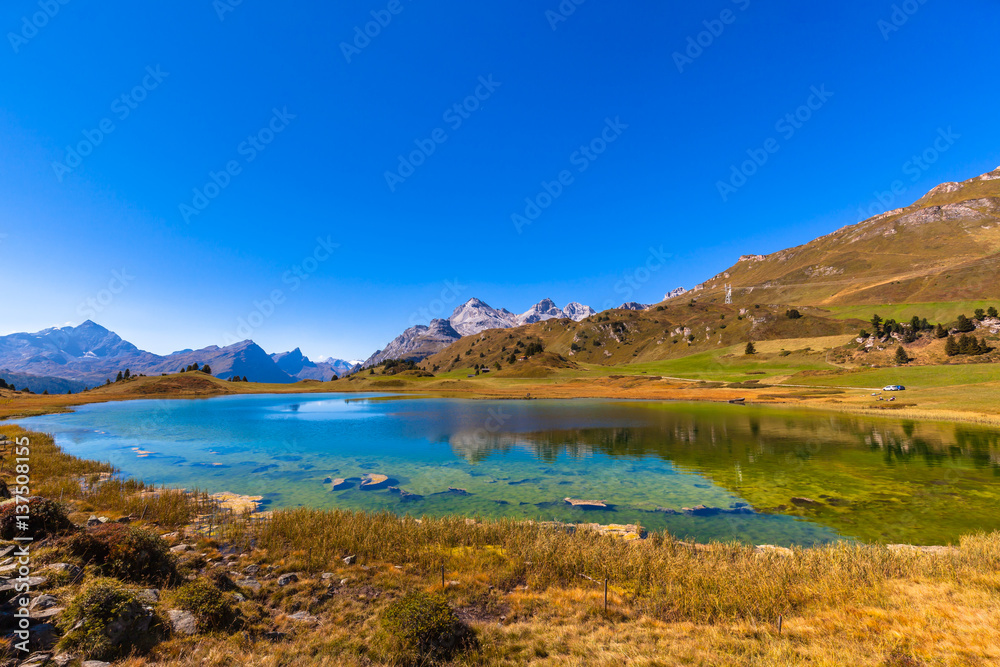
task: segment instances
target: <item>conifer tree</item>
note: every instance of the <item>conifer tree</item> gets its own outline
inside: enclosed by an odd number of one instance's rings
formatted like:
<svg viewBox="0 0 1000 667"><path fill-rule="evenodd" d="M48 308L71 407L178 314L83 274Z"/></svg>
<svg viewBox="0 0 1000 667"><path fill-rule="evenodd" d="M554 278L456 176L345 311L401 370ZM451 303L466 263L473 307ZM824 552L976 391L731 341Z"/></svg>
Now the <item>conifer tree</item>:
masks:
<svg viewBox="0 0 1000 667"><path fill-rule="evenodd" d="M896 350L895 356L895 360L898 365L903 365L908 363L909 359L908 355L902 346L898 346Z"/></svg>
<svg viewBox="0 0 1000 667"><path fill-rule="evenodd" d="M756 349L754 344L752 341L748 341L745 350L745 355L752 355L756 354Z"/></svg>
<svg viewBox="0 0 1000 667"><path fill-rule="evenodd" d="M954 337L949 335L947 338L945 345L945 352L947 356L957 356L960 352L958 344L955 340Z"/></svg>

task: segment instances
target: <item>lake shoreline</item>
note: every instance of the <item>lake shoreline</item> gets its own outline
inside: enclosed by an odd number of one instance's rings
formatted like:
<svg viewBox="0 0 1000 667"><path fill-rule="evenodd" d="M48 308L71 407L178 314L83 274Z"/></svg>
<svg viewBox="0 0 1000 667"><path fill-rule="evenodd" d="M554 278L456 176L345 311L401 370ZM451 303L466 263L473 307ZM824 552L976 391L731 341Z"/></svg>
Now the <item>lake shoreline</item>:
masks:
<svg viewBox="0 0 1000 667"><path fill-rule="evenodd" d="M743 399L746 405L774 405L793 409L803 408L863 416L1000 426L1000 412L952 409L916 404L908 392L894 396L899 403L873 400L871 388L825 385L750 385L734 387L733 383L709 382L640 375L595 377L586 379L491 378L486 380L450 379L357 375L331 382L307 381L291 384L233 383L199 373L164 376L140 376L92 389L85 393L52 395L22 394L0 389L0 423L12 419L71 411L74 406L103 402L151 399L200 398L247 394L284 394L353 393L392 394L397 398L421 396L475 400L594 399L654 401L681 401L701 403L727 403ZM934 399L936 391L921 393L920 400Z"/></svg>

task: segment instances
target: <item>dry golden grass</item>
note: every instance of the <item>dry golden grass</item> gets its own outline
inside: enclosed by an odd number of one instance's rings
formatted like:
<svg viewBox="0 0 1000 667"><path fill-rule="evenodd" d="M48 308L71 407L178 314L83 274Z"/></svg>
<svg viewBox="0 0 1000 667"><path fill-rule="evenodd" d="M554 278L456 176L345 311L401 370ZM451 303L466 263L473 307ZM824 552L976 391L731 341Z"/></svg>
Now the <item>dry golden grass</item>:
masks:
<svg viewBox="0 0 1000 667"><path fill-rule="evenodd" d="M716 546L701 554L688 549L672 563L678 567L657 574L667 582L688 582L697 587L691 598L723 590L737 598L734 607L764 611L765 607L751 602L762 590L744 579L752 570L769 574L773 588L787 586L811 593L798 607L783 614L781 633L771 612L741 616L728 613L685 618L655 612L649 601L622 587L612 586L607 613L603 609L603 587L580 579L547 585L525 584L505 590L498 587L495 571L482 566L474 549L448 562L446 597L459 612L472 615L479 646L450 662L456 665L757 665L765 667L800 665L907 667L914 665L992 665L1000 661L1000 612L998 608L1000 535L967 538L956 551L937 554L894 552L884 549L820 549L762 558L736 546ZM370 559L363 565L345 566L337 560L314 563L314 573L325 570L350 582L329 600L320 601L316 595L327 588L313 574L282 590L269 583L257 597L271 606L275 625L290 636L279 644L235 636L208 636L165 642L153 655L125 663L134 667L214 665L403 665L381 647L378 618L387 603L409 590L441 591L438 570L405 560L393 559ZM253 561L278 564L278 571L301 571L303 553L284 549L254 550ZM318 626L295 624L286 614L303 608L320 618ZM569 544L571 553L586 553L587 549ZM622 547L642 550L643 545L631 543ZM697 606L705 611L712 606L707 600ZM606 554L608 559L622 557L618 551ZM429 533L442 537L440 525Z"/></svg>

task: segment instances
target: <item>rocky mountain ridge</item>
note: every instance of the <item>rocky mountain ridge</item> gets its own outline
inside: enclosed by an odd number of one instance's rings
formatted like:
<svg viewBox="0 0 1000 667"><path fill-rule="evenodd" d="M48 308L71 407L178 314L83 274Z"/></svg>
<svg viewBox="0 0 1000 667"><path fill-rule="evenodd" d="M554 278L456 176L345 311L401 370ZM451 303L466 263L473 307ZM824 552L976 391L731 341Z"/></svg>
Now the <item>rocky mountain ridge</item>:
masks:
<svg viewBox="0 0 1000 667"><path fill-rule="evenodd" d="M479 334L486 330L510 328L561 317L578 322L597 313L591 307L573 301L561 309L550 299L544 299L519 316L505 309L496 309L478 298L472 298L456 308L448 320L441 319L433 320L429 326L419 325L409 328L387 345L385 349L378 351L362 364L362 368L373 366L389 359L404 359L419 361L447 347L464 336Z"/></svg>

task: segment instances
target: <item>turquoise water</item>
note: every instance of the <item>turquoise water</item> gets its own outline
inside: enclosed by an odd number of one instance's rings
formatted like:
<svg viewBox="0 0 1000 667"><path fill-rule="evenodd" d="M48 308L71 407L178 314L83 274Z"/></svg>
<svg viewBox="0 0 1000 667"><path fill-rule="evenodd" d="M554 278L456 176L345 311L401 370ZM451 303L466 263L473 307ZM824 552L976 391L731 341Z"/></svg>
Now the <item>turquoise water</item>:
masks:
<svg viewBox="0 0 1000 667"><path fill-rule="evenodd" d="M24 428L53 433L58 444L77 456L111 462L125 475L160 484L264 496L267 507L349 508L435 516L454 514L582 522L633 523L703 541L717 539L780 544L815 544L848 537L873 541L946 542L973 530L999 528L997 431L724 405L594 400L554 401L492 401L335 394L235 396L193 400L147 400L86 405L71 413L19 420ZM362 490L358 482L364 473L386 474L396 489ZM607 510L574 509L563 500L567 497L608 502ZM328 478L347 478L350 488L332 491Z"/></svg>

